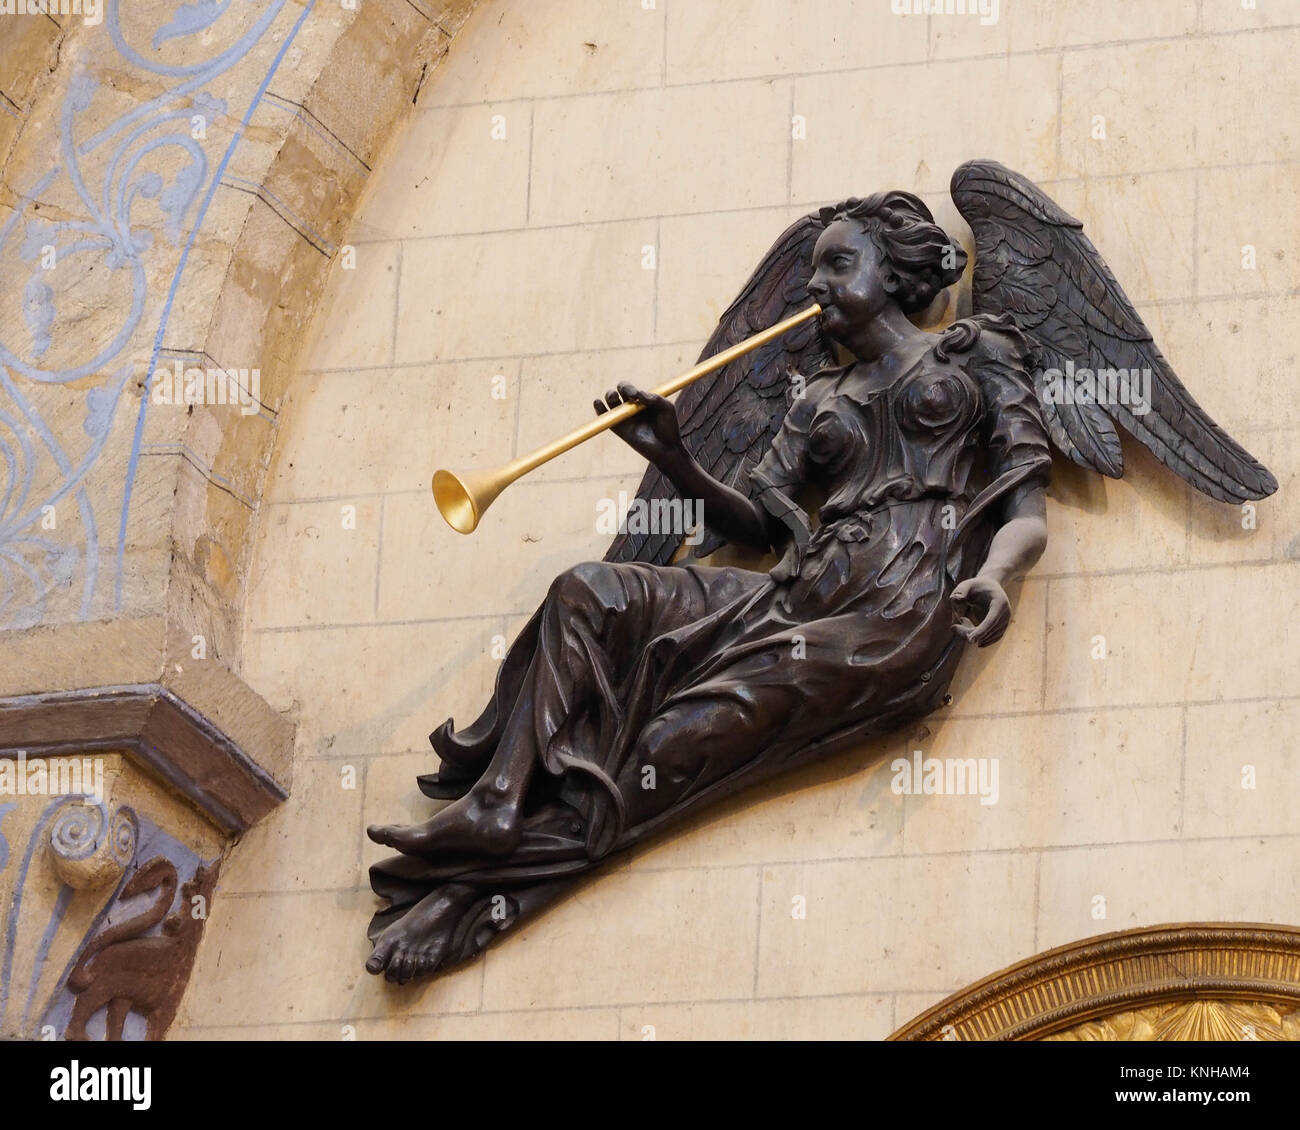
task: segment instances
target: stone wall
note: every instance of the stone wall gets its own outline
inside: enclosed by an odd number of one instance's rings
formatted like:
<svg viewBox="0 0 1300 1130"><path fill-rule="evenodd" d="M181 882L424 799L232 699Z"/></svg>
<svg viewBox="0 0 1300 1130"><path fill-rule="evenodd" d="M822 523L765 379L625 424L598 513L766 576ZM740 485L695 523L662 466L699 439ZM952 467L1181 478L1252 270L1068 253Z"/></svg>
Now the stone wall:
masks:
<svg viewBox="0 0 1300 1130"><path fill-rule="evenodd" d="M1300 541L1294 335L1300 291L1296 246L1300 22L1279 0L1246 11L1236 0L1001 0L999 18L894 15L887 0L482 0L378 166L346 238L357 250L354 270L336 259L300 370L288 381L247 580L242 676L298 725L290 800L248 835L229 858L179 1026L185 1036L321 1038L883 1036L958 987L1030 954L1095 933L1175 920L1298 921L1296 619ZM1124 481L1107 481L1058 461L1049 502L1050 549L1014 595L1015 624L1000 645L967 659L948 708L917 729L763 787L693 821L689 831L636 854L465 969L399 990L363 973L371 896L364 825L426 816L413 776L436 767L425 736L443 718L476 716L494 676L499 649L565 566L603 553L596 505L636 486L641 466L616 440L603 436L510 488L470 539L451 533L434 509L427 482L434 467L489 467L570 429L618 379L650 385L686 367L761 254L790 220L828 202L889 187L913 189L970 245L945 189L954 166L983 155L1026 173L1081 220L1200 403L1276 473L1282 488L1253 515L1198 497L1133 443ZM896 794L890 762L919 749L927 756L999 758L1000 801Z"/></svg>

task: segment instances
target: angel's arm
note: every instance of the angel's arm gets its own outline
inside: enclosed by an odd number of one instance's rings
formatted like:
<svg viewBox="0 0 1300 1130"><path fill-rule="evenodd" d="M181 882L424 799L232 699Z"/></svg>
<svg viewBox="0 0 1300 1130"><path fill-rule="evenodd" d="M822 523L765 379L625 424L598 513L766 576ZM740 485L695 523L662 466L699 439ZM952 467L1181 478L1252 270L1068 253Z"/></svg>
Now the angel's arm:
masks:
<svg viewBox="0 0 1300 1130"><path fill-rule="evenodd" d="M1000 521L978 573L955 587L951 600L958 614L981 613L976 623L954 625L957 634L982 647L1000 640L1010 622L1011 609L1004 585L1023 576L1040 558L1047 544L1046 489L1051 463L1049 443L1028 367L1030 351L1022 336L1011 328L987 323L972 357L971 372L979 382L986 405L986 442L995 480L987 490L993 493ZM998 498L998 484L1009 477L1011 483Z"/></svg>
<svg viewBox="0 0 1300 1130"><path fill-rule="evenodd" d="M1009 494L1002 511L1004 520L992 540L985 560L976 577L988 578L1003 586L1024 576L1040 559L1047 545L1046 504L1045 489L1040 481L1034 480L1024 484Z"/></svg>
<svg viewBox="0 0 1300 1130"><path fill-rule="evenodd" d="M1002 637L1010 623L1011 607L1004 585L1026 574L1042 555L1047 543L1045 488L1039 480L1030 480L1009 493L1002 509L1003 521L995 533L984 561L976 575L957 585L950 600L958 614L979 615L976 623L955 623L954 631L968 641L982 647L994 643Z"/></svg>
<svg viewBox="0 0 1300 1130"><path fill-rule="evenodd" d="M654 464L669 480L683 498L699 500L706 526L725 539L765 552L775 545L778 525L765 509L742 493L714 479L689 452L682 441L675 406L660 395L639 390L625 381L594 405L600 414L626 402L640 404L643 410L626 422L613 427L613 432Z"/></svg>
<svg viewBox="0 0 1300 1130"><path fill-rule="evenodd" d="M735 542L763 552L770 550L776 543L777 531L774 520L765 509L742 493L714 479L683 447L658 465L684 498L696 498L701 502L705 525L729 542Z"/></svg>

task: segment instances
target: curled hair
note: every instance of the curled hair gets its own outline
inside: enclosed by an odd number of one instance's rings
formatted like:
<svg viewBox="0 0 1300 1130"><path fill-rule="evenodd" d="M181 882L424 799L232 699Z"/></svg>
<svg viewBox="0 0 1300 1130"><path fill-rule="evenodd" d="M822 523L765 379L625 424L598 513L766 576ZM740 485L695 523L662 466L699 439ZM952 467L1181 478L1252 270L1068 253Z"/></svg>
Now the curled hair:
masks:
<svg viewBox="0 0 1300 1130"><path fill-rule="evenodd" d="M873 194L866 198L851 198L835 206L821 209L820 218L825 226L837 220L856 222L874 240L890 267L892 278L886 278L885 286L906 313L915 313L925 309L939 292L960 279L967 261L966 252L937 224L925 203L913 194L897 190Z"/></svg>

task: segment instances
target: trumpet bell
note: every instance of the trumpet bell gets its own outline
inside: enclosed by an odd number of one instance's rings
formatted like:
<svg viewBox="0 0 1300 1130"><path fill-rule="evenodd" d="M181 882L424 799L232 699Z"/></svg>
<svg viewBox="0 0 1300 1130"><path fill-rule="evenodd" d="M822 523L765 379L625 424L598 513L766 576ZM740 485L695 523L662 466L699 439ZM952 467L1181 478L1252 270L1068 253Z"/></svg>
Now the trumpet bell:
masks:
<svg viewBox="0 0 1300 1130"><path fill-rule="evenodd" d="M476 528L483 513L497 496L506 484L497 482L495 475L467 475L463 478L447 470L436 470L432 482L432 490L437 508L451 527L461 534L471 534Z"/></svg>

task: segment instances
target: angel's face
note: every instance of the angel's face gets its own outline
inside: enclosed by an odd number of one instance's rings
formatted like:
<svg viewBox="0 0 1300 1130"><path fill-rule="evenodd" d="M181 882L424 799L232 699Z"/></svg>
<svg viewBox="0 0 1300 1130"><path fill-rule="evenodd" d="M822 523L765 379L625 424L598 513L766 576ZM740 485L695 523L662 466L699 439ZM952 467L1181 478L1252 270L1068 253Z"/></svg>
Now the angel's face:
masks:
<svg viewBox="0 0 1300 1130"><path fill-rule="evenodd" d="M885 287L885 279L890 267L876 242L856 222L837 220L828 226L816 242L813 258L814 273L808 285L809 294L824 308L823 323L829 335L841 342L845 335L875 319L892 300Z"/></svg>

